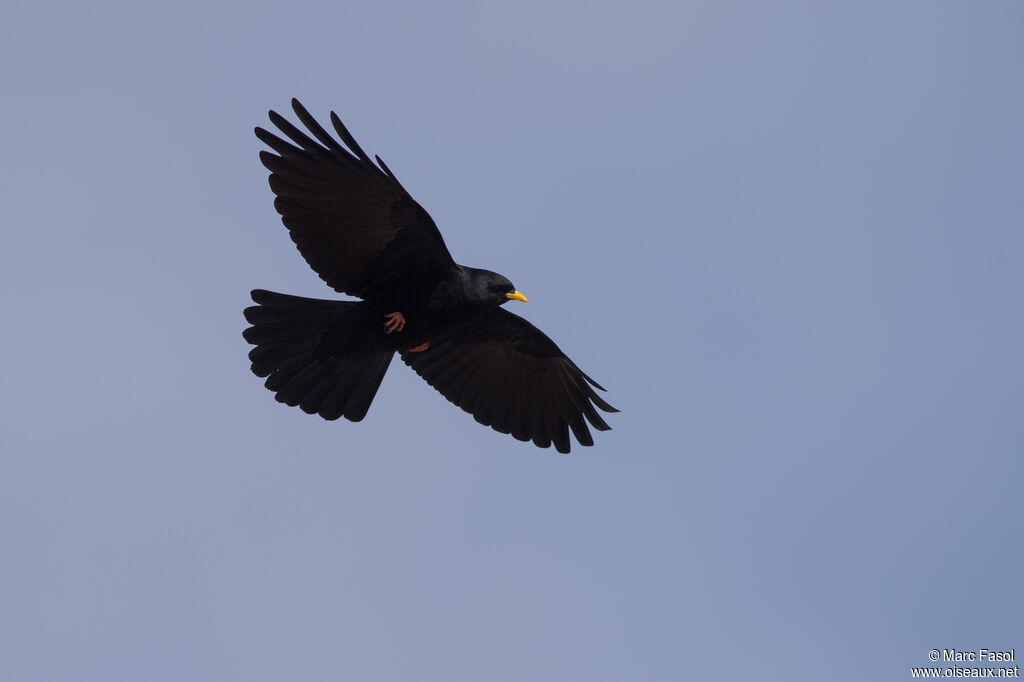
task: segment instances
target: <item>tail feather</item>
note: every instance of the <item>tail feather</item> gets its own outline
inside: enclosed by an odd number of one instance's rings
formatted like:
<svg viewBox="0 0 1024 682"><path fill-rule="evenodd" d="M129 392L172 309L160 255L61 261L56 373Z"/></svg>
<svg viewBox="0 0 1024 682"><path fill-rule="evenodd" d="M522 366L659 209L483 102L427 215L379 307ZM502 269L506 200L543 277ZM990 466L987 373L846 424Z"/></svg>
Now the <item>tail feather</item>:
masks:
<svg viewBox="0 0 1024 682"><path fill-rule="evenodd" d="M319 410L319 414L326 419L335 419L342 415L353 421L360 421L366 414L389 365L394 352L378 352L376 361L363 363L353 380L337 387L325 396Z"/></svg>
<svg viewBox="0 0 1024 682"><path fill-rule="evenodd" d="M344 416L351 421L360 421L365 417L393 356L393 350L357 349L338 354L325 356L321 344L326 333L346 315L351 315L356 323L358 302L327 301L280 294L263 290L254 290L251 297L257 305L244 310L245 319L252 325L243 332L244 339L255 346L249 353L253 374L266 379L265 386L273 392L278 401L331 420Z"/></svg>

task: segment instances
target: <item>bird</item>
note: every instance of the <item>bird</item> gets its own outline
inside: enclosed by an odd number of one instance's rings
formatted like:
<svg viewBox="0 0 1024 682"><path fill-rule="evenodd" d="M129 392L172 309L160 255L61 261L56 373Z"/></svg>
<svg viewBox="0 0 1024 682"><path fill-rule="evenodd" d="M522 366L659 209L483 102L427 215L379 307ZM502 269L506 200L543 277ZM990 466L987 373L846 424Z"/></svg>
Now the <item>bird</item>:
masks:
<svg viewBox="0 0 1024 682"><path fill-rule="evenodd" d="M595 443L586 423L600 431L611 429L598 411L618 412L594 390L606 390L582 371L549 337L525 319L501 307L510 301L529 302L508 278L491 271L456 264L431 216L414 200L379 156L370 159L332 110L330 120L337 137L328 133L296 98L291 107L308 134L271 109L267 115L282 136L256 126L255 136L267 146L258 156L268 171L275 207L302 257L328 286L357 300L320 300L256 289L250 292L255 305L244 309L251 370L275 394L276 400L328 420L360 421L365 417L395 353L428 384L483 425L540 447L570 453L570 430L578 443L587 447Z"/></svg>

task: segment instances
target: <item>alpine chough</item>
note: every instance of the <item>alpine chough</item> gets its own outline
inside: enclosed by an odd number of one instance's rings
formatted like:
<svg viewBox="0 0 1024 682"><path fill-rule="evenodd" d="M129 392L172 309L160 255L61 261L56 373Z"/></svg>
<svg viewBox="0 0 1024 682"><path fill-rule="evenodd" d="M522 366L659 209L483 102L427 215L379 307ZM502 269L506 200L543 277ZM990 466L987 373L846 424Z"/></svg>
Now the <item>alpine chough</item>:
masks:
<svg viewBox="0 0 1024 682"><path fill-rule="evenodd" d="M332 111L329 117L341 143L322 127L296 99L291 106L311 137L271 110L268 117L290 142L258 126L255 135L274 151L260 151L260 160L270 172L269 184L276 197L275 206L302 256L329 286L362 301L333 301L304 298L256 289L250 294L257 305L246 309L244 338L255 347L250 351L251 369L282 402L327 419L363 420L396 350L410 367L450 401L499 432L565 453L570 451L569 431L586 447L594 443L586 422L601 431L610 428L595 408L616 412L594 389L605 390L573 363L550 338L524 319L499 307L510 300L528 301L504 275L456 264L432 218L408 193L378 156L375 165Z"/></svg>

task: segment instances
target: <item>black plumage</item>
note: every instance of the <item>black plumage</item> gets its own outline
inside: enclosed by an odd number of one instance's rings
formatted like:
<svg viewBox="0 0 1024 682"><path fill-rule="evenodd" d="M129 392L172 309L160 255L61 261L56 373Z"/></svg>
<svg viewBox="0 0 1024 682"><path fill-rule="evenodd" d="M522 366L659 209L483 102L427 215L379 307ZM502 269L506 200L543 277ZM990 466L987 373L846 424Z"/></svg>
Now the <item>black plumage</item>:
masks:
<svg viewBox="0 0 1024 682"><path fill-rule="evenodd" d="M431 217L407 192L379 157L373 163L332 111L330 119L341 143L329 134L297 100L291 100L295 112L313 138L273 111L268 116L288 141L259 127L254 132L274 153L262 151L259 158L270 171L269 183L276 196L275 206L302 256L327 284L362 301L327 301L253 290L254 306L243 311L250 325L243 335L254 347L249 354L253 370L280 401L326 418L359 421L365 416L395 352L427 382L481 423L525 441L570 452L570 430L582 446L594 444L587 423L599 430L610 429L597 410L616 412L594 389L605 390L580 370L546 335L524 319L499 307L509 300L526 300L503 275L456 264Z"/></svg>

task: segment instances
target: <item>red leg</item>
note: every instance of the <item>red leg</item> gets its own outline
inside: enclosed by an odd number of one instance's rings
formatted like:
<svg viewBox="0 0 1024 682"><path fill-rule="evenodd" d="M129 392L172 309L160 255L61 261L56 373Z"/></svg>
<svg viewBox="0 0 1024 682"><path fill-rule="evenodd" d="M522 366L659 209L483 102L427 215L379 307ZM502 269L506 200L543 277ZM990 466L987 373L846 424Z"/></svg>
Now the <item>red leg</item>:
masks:
<svg viewBox="0 0 1024 682"><path fill-rule="evenodd" d="M390 313L383 315L388 321L385 326L385 333L390 334L394 332L400 332L404 328L406 321L403 315L400 311Z"/></svg>
<svg viewBox="0 0 1024 682"><path fill-rule="evenodd" d="M425 342L406 349L407 352L421 352L426 350L430 347L430 342Z"/></svg>

